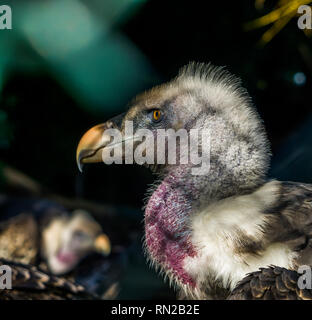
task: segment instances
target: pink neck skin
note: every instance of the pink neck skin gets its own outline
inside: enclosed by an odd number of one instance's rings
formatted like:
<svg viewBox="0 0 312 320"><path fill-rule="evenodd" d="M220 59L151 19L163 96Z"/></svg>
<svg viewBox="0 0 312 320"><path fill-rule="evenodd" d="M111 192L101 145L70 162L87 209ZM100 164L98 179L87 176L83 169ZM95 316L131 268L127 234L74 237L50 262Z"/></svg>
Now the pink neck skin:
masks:
<svg viewBox="0 0 312 320"><path fill-rule="evenodd" d="M152 195L147 205L145 212L145 222L146 244L150 254L155 261L163 266L173 274L182 284L195 288L195 282L183 268L183 260L187 257L193 257L197 254L192 244L190 238L190 231L187 226L188 219L191 209L191 201L189 197L183 189L178 187L171 187L176 183L177 179L172 176L164 179Z"/></svg>

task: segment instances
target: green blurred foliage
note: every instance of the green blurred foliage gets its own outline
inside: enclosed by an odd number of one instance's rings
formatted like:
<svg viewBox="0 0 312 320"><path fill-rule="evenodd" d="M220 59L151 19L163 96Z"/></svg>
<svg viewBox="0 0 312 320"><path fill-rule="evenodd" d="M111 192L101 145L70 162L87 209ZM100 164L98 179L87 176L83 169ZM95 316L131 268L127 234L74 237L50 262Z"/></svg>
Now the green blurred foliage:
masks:
<svg viewBox="0 0 312 320"><path fill-rule="evenodd" d="M125 37L113 26L127 20L133 14L138 10L144 1L130 0L98 1L61 0L37 1L18 1L14 0L11 5L13 13L13 30L6 30L0 34L0 91L6 76L15 70L33 73L39 70L47 70L64 88L75 100L78 106L94 113L106 113L121 109L128 99L137 92L156 81L157 76L142 53ZM3 127L1 132L6 133L7 129ZM2 115L1 121L5 121Z"/></svg>

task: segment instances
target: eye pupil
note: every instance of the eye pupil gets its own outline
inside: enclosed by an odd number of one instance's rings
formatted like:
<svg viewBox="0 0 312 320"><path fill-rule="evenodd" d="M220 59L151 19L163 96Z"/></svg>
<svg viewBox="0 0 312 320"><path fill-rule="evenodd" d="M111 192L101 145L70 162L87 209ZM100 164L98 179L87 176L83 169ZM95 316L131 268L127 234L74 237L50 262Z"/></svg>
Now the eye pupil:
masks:
<svg viewBox="0 0 312 320"><path fill-rule="evenodd" d="M154 121L155 119L156 121L160 119L161 114L160 110L155 110L153 114Z"/></svg>

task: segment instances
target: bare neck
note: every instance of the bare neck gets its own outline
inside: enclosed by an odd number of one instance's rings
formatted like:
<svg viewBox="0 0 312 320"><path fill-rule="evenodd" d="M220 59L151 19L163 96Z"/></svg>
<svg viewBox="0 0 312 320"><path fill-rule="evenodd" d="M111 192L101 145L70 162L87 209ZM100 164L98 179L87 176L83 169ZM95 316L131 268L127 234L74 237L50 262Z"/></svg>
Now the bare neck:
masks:
<svg viewBox="0 0 312 320"><path fill-rule="evenodd" d="M148 202L145 212L145 243L152 262L161 267L169 277L181 283L179 284L195 287L195 282L183 268L183 262L186 257L192 257L196 256L196 251L191 242L191 230L188 223L194 201L194 196L199 193L190 186L186 186L181 183L181 177L177 174L169 174L162 182L154 192Z"/></svg>

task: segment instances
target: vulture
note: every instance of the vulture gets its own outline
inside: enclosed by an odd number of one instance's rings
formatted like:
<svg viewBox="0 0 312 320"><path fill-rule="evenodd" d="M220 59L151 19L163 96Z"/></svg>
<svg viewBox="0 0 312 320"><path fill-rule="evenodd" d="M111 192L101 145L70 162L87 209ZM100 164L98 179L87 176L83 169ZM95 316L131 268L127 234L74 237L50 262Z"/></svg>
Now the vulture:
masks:
<svg viewBox="0 0 312 320"><path fill-rule="evenodd" d="M71 212L67 211L64 207L52 201L36 198L24 198L0 195L0 209L1 213L0 228L0 265L6 265L11 268L12 276L12 290L0 290L0 299L52 300L57 299L110 299L118 293L118 281L124 265L117 253L110 254L111 250L110 240L103 232L99 223L94 220L89 213L81 209L77 209ZM2 273L0 268L0 287Z"/></svg>
<svg viewBox="0 0 312 320"><path fill-rule="evenodd" d="M110 242L108 237L102 232L102 228L86 211L78 209L70 213L67 210L53 202L45 200L23 199L17 199L3 196L0 200L0 208L2 213L0 224L0 257L12 261L24 264L38 265L44 270L56 275L64 275L75 269L80 262L92 252L97 252L107 256L110 252Z"/></svg>
<svg viewBox="0 0 312 320"><path fill-rule="evenodd" d="M199 167L191 161L171 163L167 158L162 162L153 164L145 163L158 176L149 194L145 208L145 231L144 246L148 260L179 292L180 297L188 299L248 299L311 298L311 289L305 288L301 292L294 282L299 277L298 268L303 265L312 266L312 185L292 182L284 182L267 178L271 152L265 129L248 93L242 86L240 80L221 67L216 67L211 64L191 63L181 69L176 78L139 95L132 101L127 112L92 128L83 135L77 147L77 162L80 170L85 163L101 162L110 157L112 148L119 145L125 163L127 146L132 142L134 148L140 146L142 154L147 153L147 145L138 140L136 133L140 129L149 129L155 139L154 147L156 151L158 129L186 130L190 134L193 128L200 132L209 131L209 170L203 174L195 174L193 169ZM203 155L206 142L203 135L198 147L198 153ZM126 121L133 121L133 133L126 132ZM119 138L113 137L109 129L117 129L121 134ZM176 153L183 148L180 143L176 143Z"/></svg>

